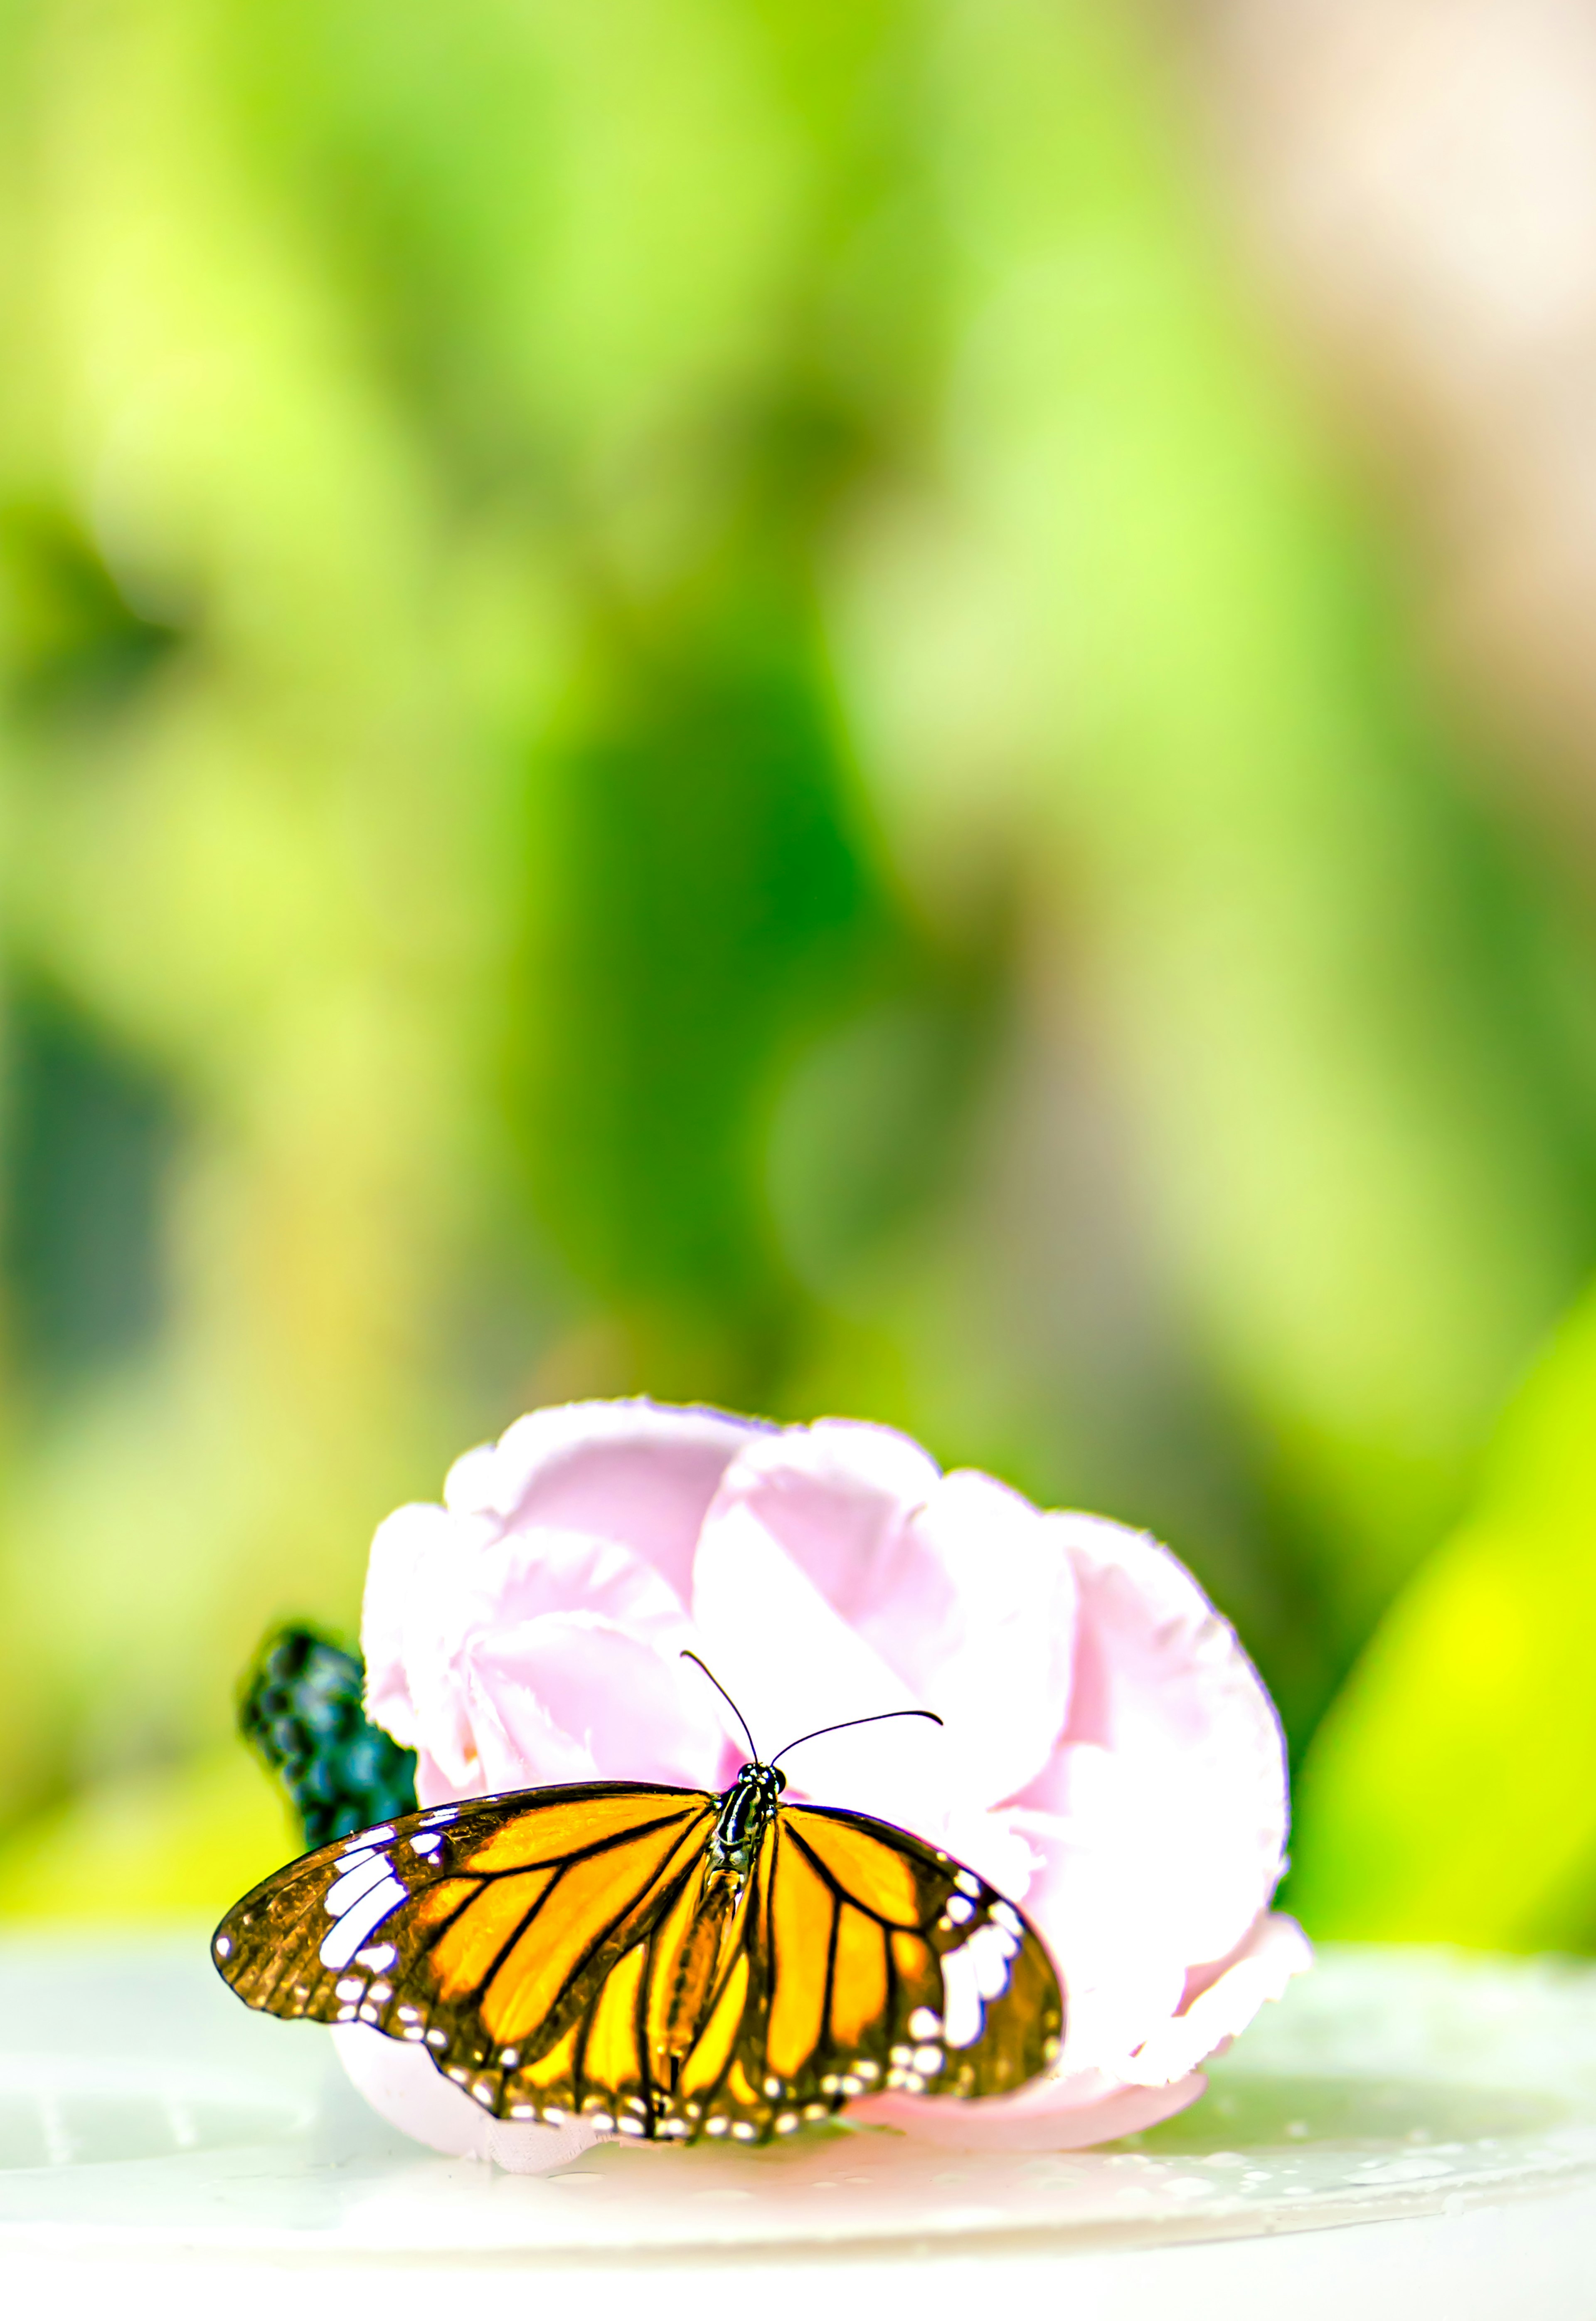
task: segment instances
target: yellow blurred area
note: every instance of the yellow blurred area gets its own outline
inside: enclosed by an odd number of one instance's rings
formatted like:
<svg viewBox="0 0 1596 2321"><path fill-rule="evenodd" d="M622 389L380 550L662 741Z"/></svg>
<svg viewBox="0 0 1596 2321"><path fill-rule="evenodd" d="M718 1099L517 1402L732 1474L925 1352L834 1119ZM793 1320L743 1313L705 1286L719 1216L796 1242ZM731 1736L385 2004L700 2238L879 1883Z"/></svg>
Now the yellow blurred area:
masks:
<svg viewBox="0 0 1596 2321"><path fill-rule="evenodd" d="M1052 1503L1097 1506L1167 1537L1238 1627L1278 1698L1301 1779L1292 1898L1313 1930L1583 1947L1596 1939L1592 1268L1596 1263L1596 520L1588 487L1596 287L1596 48L1579 12L1496 0L1122 5L1114 0L409 0L32 1L0 14L0 1916L203 1914L287 1848L284 1814L233 1734L237 1679L266 1629L296 1616L351 1636L374 1525L536 1402L616 1392L885 1420Z"/></svg>
<svg viewBox="0 0 1596 2321"><path fill-rule="evenodd" d="M1561 1334L1506 1422L1470 1519L1430 1556L1386 1619L1318 1734L1299 1800L1301 1834L1294 1897L1326 1934L1453 1941L1521 1950L1596 1941L1590 1866L1596 1854L1596 1685L1591 1675L1591 1622L1596 1551L1596 1304L1587 1303Z"/></svg>
<svg viewBox="0 0 1596 2321"><path fill-rule="evenodd" d="M213 1924L233 1901L300 1850L301 1842L281 1792L241 1746L218 1748L170 1772L141 1771L88 1789L13 1835L0 1853L0 1917L10 1920L82 1919L106 1928L179 1917Z"/></svg>

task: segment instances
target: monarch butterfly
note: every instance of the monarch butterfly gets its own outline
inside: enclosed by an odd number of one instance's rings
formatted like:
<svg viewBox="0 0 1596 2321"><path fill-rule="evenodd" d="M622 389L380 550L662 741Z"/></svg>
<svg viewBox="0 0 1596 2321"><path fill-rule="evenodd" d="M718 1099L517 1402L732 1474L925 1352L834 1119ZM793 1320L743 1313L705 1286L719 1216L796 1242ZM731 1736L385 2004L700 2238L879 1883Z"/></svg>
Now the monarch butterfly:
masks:
<svg viewBox="0 0 1596 2321"><path fill-rule="evenodd" d="M366 2025L422 2046L438 2068L499 2118L558 2124L580 2116L596 2129L647 2139L770 2141L881 2089L975 2098L1015 2090L1057 2056L1065 2003L1041 1940L1019 1911L974 1872L900 1829L853 1811L779 1803L786 1775L748 1742L750 1758L724 1793L612 1781L530 1789L416 1812L321 1846L255 1888L223 1917L212 1943L218 1971L248 2005L282 2016Z"/></svg>

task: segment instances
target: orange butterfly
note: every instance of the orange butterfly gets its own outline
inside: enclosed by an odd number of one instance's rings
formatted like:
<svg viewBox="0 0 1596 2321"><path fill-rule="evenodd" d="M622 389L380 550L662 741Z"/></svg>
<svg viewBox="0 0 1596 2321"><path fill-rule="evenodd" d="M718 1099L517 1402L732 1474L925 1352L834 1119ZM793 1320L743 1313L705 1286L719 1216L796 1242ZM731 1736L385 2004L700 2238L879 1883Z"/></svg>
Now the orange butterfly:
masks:
<svg viewBox="0 0 1596 2321"><path fill-rule="evenodd" d="M439 2069L500 2118L559 2123L575 2117L639 2138L771 2140L882 2088L973 2098L1015 2090L1058 2053L1065 2012L1056 1975L1038 1934L1015 1907L947 1854L888 1825L852 1812L779 1803L786 1776L749 1739L750 1761L723 1794L630 1783L592 1783L523 1791L413 1813L317 1849L263 1882L226 1914L212 1943L219 1972L247 2004L285 2017L365 2024L423 2047Z"/></svg>

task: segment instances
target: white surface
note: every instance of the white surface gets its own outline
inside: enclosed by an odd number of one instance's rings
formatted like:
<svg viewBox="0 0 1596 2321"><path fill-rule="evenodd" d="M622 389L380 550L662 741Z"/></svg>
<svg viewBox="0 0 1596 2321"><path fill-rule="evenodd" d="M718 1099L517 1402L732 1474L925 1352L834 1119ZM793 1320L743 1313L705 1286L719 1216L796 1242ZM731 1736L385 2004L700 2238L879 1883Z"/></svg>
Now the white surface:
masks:
<svg viewBox="0 0 1596 2321"><path fill-rule="evenodd" d="M882 2131L822 2130L767 2151L605 2148L545 2179L428 2155L367 2113L334 2064L324 2032L250 2016L212 1974L202 1934L190 1944L0 1946L0 2274L9 2293L155 2312L431 2314L466 2291L529 2297L502 2276L527 2272L585 2318L713 2300L763 2316L893 2310L934 2317L1000 2295L1080 2321L1147 2314L1170 2297L1183 2316L1410 2316L1417 2294L1442 2321L1596 2321L1596 1971L1392 1952L1333 1952L1216 2068L1210 2097L1179 2119L1103 2152L1011 2156L926 2147Z"/></svg>

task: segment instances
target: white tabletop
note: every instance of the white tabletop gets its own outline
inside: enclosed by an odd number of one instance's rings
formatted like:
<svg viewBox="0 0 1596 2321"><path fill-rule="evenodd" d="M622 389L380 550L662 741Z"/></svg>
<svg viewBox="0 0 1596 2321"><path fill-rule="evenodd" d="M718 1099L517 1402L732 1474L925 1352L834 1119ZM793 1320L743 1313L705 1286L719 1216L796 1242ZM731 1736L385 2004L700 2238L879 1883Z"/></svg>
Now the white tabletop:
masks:
<svg viewBox="0 0 1596 2321"><path fill-rule="evenodd" d="M1177 2298L1181 2321L1236 2315L1410 2316L1416 2293L1445 2321L1591 2321L1596 2315L1596 1969L1415 1952L1333 1951L1220 2062L1201 2106L1143 2136L1093 2153L1000 2155L930 2147L884 2131L827 2127L769 2150L603 2148L541 2180L430 2154L382 2125L345 2082L321 2029L252 2016L217 1981L200 1930L193 1937L92 1944L76 1937L0 1943L0 2279L39 2298L85 2297L125 2312L322 2315L376 2304L384 2317L435 2315L468 2285L532 2309L505 2273L533 2273L566 2309L593 2317L733 2299L756 2317L895 2309L932 2317L1001 2296L1085 2321L1150 2314L1155 2298Z"/></svg>

